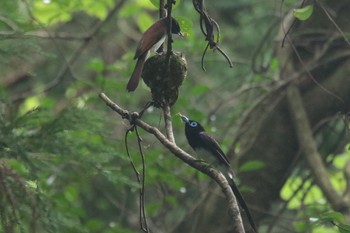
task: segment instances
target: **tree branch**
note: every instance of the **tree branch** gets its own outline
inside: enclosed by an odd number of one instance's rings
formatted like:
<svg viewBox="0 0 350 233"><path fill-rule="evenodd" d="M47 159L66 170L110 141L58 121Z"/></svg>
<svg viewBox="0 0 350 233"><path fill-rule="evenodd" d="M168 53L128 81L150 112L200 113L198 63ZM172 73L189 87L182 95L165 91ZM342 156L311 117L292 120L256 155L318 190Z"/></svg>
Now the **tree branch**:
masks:
<svg viewBox="0 0 350 233"><path fill-rule="evenodd" d="M172 41L173 43L172 36L172 16L171 18L172 10L172 5L174 4L174 0L167 0L167 16L168 20L167 37L167 53L170 57L170 55L172 51Z"/></svg>
<svg viewBox="0 0 350 233"><path fill-rule="evenodd" d="M115 103L107 97L104 93L100 93L99 97L113 110L123 117L123 119L128 119L130 123L135 125L141 128L147 132L154 135L170 152L183 161L192 167L196 169L210 177L220 186L226 198L228 205L229 211L229 215L232 221L233 227L233 232L240 233L245 233L242 220L237 201L225 177L219 172L215 169L208 165L203 163L184 151L180 148L173 142L169 140L166 136L162 134L160 130L135 117L137 114L130 112L122 108Z"/></svg>
<svg viewBox="0 0 350 233"><path fill-rule="evenodd" d="M163 105L163 114L165 123L165 127L167 138L167 139L173 143L175 143L175 138L174 138L172 122L171 115L171 109L169 105L167 103L164 107Z"/></svg>
<svg viewBox="0 0 350 233"><path fill-rule="evenodd" d="M313 177L316 183L320 188L327 199L331 205L333 209L338 210L344 210L344 208L349 206L349 204L346 204L342 198L337 192L331 184L329 175L325 166L317 149L317 146L313 138L312 132L305 108L304 108L300 92L299 91L296 86L292 83L287 90L287 95L290 112L293 122L294 122L298 139L299 145L306 159L308 165L313 175Z"/></svg>

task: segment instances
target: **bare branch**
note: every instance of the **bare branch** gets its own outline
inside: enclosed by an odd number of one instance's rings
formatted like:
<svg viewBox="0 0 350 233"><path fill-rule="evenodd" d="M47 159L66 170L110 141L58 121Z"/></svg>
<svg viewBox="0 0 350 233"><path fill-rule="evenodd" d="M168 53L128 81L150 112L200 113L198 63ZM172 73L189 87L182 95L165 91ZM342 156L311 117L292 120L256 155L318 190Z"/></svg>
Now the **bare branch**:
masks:
<svg viewBox="0 0 350 233"><path fill-rule="evenodd" d="M165 124L165 128L167 137L171 142L175 143L175 138L174 138L172 122L171 115L171 109L169 105L168 104L164 106L163 107L163 112Z"/></svg>
<svg viewBox="0 0 350 233"><path fill-rule="evenodd" d="M104 93L100 93L99 97L113 110L123 117L123 119L128 119L130 123L137 126L141 128L147 132L155 136L170 152L183 161L192 167L200 171L213 179L221 188L226 198L228 205L229 211L229 215L232 221L234 232L241 233L245 233L242 220L237 201L226 179L222 174L212 167L207 165L196 159L192 156L180 148L174 143L166 138L161 132L158 128L152 126L143 121L138 118L135 118L138 114L131 113L124 109L119 106L107 97Z"/></svg>
<svg viewBox="0 0 350 233"><path fill-rule="evenodd" d="M341 210L349 206L336 191L330 181L330 178L326 168L317 149L317 146L313 138L312 131L308 119L307 114L304 108L301 96L299 91L295 85L291 84L287 90L287 95L290 112L296 129L296 133L298 138L299 145L304 155L310 169L312 173L316 183L320 188L329 202L335 210Z"/></svg>

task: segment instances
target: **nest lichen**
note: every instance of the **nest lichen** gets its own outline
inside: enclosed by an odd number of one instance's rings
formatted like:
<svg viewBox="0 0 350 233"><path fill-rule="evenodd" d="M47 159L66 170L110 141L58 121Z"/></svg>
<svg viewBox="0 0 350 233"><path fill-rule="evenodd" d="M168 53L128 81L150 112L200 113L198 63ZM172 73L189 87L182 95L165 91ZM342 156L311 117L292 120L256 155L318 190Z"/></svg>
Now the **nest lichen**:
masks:
<svg viewBox="0 0 350 233"><path fill-rule="evenodd" d="M155 107L161 107L165 105L173 106L178 98L179 88L181 85L187 74L187 64L184 55L181 53L172 53L168 58L168 55L164 53L165 54L154 56L148 59L145 63L142 74L142 77L147 86L150 87Z"/></svg>

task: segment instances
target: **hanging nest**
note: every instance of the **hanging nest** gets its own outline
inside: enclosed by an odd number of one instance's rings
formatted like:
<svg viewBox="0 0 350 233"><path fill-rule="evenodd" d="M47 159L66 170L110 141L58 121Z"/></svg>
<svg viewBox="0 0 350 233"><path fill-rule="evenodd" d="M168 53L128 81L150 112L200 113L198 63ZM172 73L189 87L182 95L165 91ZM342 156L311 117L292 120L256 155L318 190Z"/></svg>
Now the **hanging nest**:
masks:
<svg viewBox="0 0 350 233"><path fill-rule="evenodd" d="M159 108L165 105L169 105L170 106L174 105L178 97L179 89L181 85L187 74L187 64L184 55L181 53L171 53L169 59L167 54L166 53L154 56L150 58L145 62L142 74L142 77L147 86L151 88L152 98L154 102L154 106Z"/></svg>

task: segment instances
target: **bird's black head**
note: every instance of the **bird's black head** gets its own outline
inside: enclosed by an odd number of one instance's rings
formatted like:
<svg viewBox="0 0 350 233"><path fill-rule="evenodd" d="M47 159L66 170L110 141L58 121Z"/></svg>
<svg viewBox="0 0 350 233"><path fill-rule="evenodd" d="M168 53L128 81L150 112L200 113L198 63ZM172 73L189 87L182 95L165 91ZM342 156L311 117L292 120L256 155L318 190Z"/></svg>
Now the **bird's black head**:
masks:
<svg viewBox="0 0 350 233"><path fill-rule="evenodd" d="M183 115L179 115L181 116L181 118L185 124L185 129L188 130L199 133L200 132L205 131L203 127L196 121L191 120L187 117Z"/></svg>
<svg viewBox="0 0 350 233"><path fill-rule="evenodd" d="M175 34L182 36L184 35L182 34L181 31L178 21L176 19L172 18L172 33Z"/></svg>
<svg viewBox="0 0 350 233"><path fill-rule="evenodd" d="M196 121L191 120L187 117L183 115L180 114L182 120L185 124L185 134L188 141L191 147L196 150L196 148L200 147L200 143L199 134L200 133L206 130Z"/></svg>

